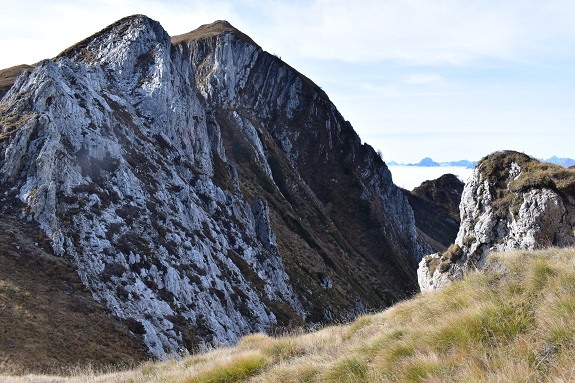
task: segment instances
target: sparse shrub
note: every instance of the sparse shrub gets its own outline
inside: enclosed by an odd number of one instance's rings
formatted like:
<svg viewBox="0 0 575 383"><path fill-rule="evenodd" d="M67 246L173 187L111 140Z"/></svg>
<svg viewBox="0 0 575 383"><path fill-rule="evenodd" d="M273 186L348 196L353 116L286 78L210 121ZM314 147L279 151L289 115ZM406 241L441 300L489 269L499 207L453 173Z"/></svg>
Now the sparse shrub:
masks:
<svg viewBox="0 0 575 383"><path fill-rule="evenodd" d="M554 268L552 268L546 260L541 260L535 264L532 270L529 281L529 286L533 292L538 293L545 286L549 278L557 274Z"/></svg>
<svg viewBox="0 0 575 383"><path fill-rule="evenodd" d="M453 244L449 246L449 248L442 255L442 260L451 262L455 262L459 260L463 255L463 251L459 245L457 244Z"/></svg>
<svg viewBox="0 0 575 383"><path fill-rule="evenodd" d="M372 359L377 355L379 351L385 348L399 340L405 335L405 331L397 329L398 330L393 330L380 336L365 342L360 349L360 352L364 354L367 358Z"/></svg>
<svg viewBox="0 0 575 383"><path fill-rule="evenodd" d="M427 267L428 267L430 275L434 275L432 274L440 267L441 261L439 258L434 257L430 256L427 256L423 259L425 259Z"/></svg>
<svg viewBox="0 0 575 383"><path fill-rule="evenodd" d="M350 337L363 328L369 326L372 322L372 318L368 316L361 316L355 320L349 327L348 331L347 332L344 336L344 338L348 338Z"/></svg>
<svg viewBox="0 0 575 383"><path fill-rule="evenodd" d="M439 271L442 273L444 273L448 271L451 267L451 262L440 262L439 267Z"/></svg>
<svg viewBox="0 0 575 383"><path fill-rule="evenodd" d="M263 348L264 354L270 356L273 360L277 361L281 361L300 356L305 355L306 351L295 342L288 337L280 338L274 341L272 345Z"/></svg>
<svg viewBox="0 0 575 383"><path fill-rule="evenodd" d="M431 275L437 270L443 273L449 270L452 264L458 260L463 256L463 250L460 246L456 244L452 244L440 257L432 256L428 256L425 258L427 266Z"/></svg>
<svg viewBox="0 0 575 383"><path fill-rule="evenodd" d="M381 349L376 358L375 359L376 365L380 365L380 370L388 370L395 366L400 360L409 358L413 355L415 351L415 347L413 343L409 342L399 341L385 348Z"/></svg>
<svg viewBox="0 0 575 383"><path fill-rule="evenodd" d="M474 241L475 243L476 238L475 236L469 235L464 237L462 242L464 246L470 246Z"/></svg>
<svg viewBox="0 0 575 383"><path fill-rule="evenodd" d="M409 383L411 382L416 383L430 381L433 377L440 378L450 376L452 368L431 355L430 357L422 357L409 362L404 368L399 380L403 382Z"/></svg>
<svg viewBox="0 0 575 383"><path fill-rule="evenodd" d="M242 338L238 344L238 346L247 349L257 347L262 347L267 345L271 342L273 342L273 338L265 334L261 333L251 334L246 336Z"/></svg>

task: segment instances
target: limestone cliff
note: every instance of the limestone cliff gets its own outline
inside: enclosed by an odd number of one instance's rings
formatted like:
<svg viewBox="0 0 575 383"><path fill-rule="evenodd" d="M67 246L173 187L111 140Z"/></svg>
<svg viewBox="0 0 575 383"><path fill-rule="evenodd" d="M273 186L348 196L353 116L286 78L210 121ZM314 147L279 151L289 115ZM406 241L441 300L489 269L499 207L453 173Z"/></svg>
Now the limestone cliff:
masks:
<svg viewBox="0 0 575 383"><path fill-rule="evenodd" d="M159 23L141 15L125 18L50 59L23 70L0 101L0 196L2 209L21 209L21 219L36 222L50 239L53 252L73 262L83 283L116 317L133 321L149 350L156 356L200 348L208 344L232 343L245 333L295 324L314 323L353 316L357 301L368 308L383 308L417 290L415 266L429 248L416 234L412 209L399 189L392 183L390 172L371 147L363 143L321 89L278 58L263 51L251 39L223 21L204 26L191 33L170 38Z"/></svg>
<svg viewBox="0 0 575 383"><path fill-rule="evenodd" d="M575 244L575 172L557 165L541 162L521 153L510 151L493 153L481 160L476 167L473 174L464 187L460 206L461 214L461 224L454 245L444 254L437 253L426 257L420 262L418 273L419 284L422 290L430 290L440 288L451 281L459 278L470 270L483 267L488 253L492 251L502 251L515 249L530 250L552 246L564 247Z"/></svg>

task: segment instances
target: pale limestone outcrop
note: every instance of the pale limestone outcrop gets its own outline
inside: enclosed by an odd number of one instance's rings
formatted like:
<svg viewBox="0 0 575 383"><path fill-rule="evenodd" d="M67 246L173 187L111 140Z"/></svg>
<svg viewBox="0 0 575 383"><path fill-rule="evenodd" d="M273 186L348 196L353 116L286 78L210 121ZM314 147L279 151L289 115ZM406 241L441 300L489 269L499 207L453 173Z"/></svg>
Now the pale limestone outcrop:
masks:
<svg viewBox="0 0 575 383"><path fill-rule="evenodd" d="M419 264L418 273L418 281L422 290L433 290L446 285L451 281L459 279L467 272L484 266L488 253L492 251L521 250L531 250L553 246L565 247L575 244L575 191L570 185L569 179L575 176L568 170L550 168L523 154L508 151L496 153L485 158L479 162L472 176L465 185L460 206L461 216L461 225L455 242L463 251L462 259L452 263L438 254L425 257Z"/></svg>
<svg viewBox="0 0 575 383"><path fill-rule="evenodd" d="M464 275L464 268L458 264L449 264L449 272L445 272L448 270L442 270L442 264L444 268L448 265L440 253L435 253L424 257L420 262L417 273L418 273L418 281L421 291L430 291L438 289L447 285L450 283L459 279Z"/></svg>

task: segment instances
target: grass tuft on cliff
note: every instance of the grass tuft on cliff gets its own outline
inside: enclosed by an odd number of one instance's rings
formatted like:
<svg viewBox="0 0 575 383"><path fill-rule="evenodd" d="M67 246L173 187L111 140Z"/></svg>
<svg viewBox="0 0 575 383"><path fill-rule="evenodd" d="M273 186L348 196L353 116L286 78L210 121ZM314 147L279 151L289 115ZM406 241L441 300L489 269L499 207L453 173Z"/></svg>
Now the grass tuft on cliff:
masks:
<svg viewBox="0 0 575 383"><path fill-rule="evenodd" d="M575 249L550 249L534 252L516 252L492 254L484 271L473 273L464 280L439 291L422 294L378 314L362 316L350 324L330 327L314 332L274 338L263 334L245 336L236 347L217 349L210 353L190 357L180 360L145 364L135 370L98 375L94 373L62 378L62 382L285 382L557 382L575 381ZM4 377L10 382L25 382L29 377ZM34 377L34 382L52 381L53 377Z"/></svg>
<svg viewBox="0 0 575 383"><path fill-rule="evenodd" d="M575 192L575 170L565 168L556 164L540 161L525 154L513 151L501 151L490 154L479 161L477 167L484 180L489 180L492 195L495 199L492 203L498 216L505 217L510 210L515 215L523 201L522 194L533 189L550 189L561 195L572 196ZM510 173L514 164L520 167L520 173L515 176Z"/></svg>

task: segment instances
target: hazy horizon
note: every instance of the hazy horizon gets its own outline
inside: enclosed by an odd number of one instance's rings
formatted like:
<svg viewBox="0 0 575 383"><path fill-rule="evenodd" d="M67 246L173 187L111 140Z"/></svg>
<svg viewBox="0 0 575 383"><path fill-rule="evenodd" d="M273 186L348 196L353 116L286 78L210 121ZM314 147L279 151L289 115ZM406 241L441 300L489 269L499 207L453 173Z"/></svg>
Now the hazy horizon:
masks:
<svg viewBox="0 0 575 383"><path fill-rule="evenodd" d="M459 178L462 182L466 182L473 172L472 168L446 166L438 167L410 166L390 166L388 167L392 175L392 179L395 185L404 189L411 191L425 181L434 180L445 174L453 174Z"/></svg>
<svg viewBox="0 0 575 383"><path fill-rule="evenodd" d="M425 156L414 162L405 163L399 162L392 159L388 159L384 161L389 165L392 163L396 163L400 166L407 165L417 165L423 160L427 158L431 158L435 162L442 164L451 163L461 161L477 162L481 160L484 156L480 158L454 158L444 161L435 161L435 159L429 156ZM550 156L545 158L538 158L534 156L530 155L532 157L541 161L547 161L555 157L558 159L570 159L575 160L575 158L567 157L563 157L555 155ZM528 155L530 153L525 153ZM447 166L441 166L446 167ZM490 154L492 153L487 153ZM458 167L460 166L455 166Z"/></svg>
<svg viewBox="0 0 575 383"><path fill-rule="evenodd" d="M323 88L345 118L350 121L362 140L382 152L384 160L414 164L426 156L440 162L462 159L477 160L497 150L512 149L538 158L559 157L575 157L571 142L575 135L575 78L572 63L575 56L575 3L565 0L536 1L532 0L498 2L493 0L466 1L462 0L417 1L403 0L349 2L342 0L286 1L232 0L130 0L56 1L23 0L18 2L6 2L0 15L0 69L26 62L30 64L56 55L66 48L125 16L142 13L160 22L170 35L185 33L207 23L223 18L251 37L265 50L278 56Z"/></svg>

